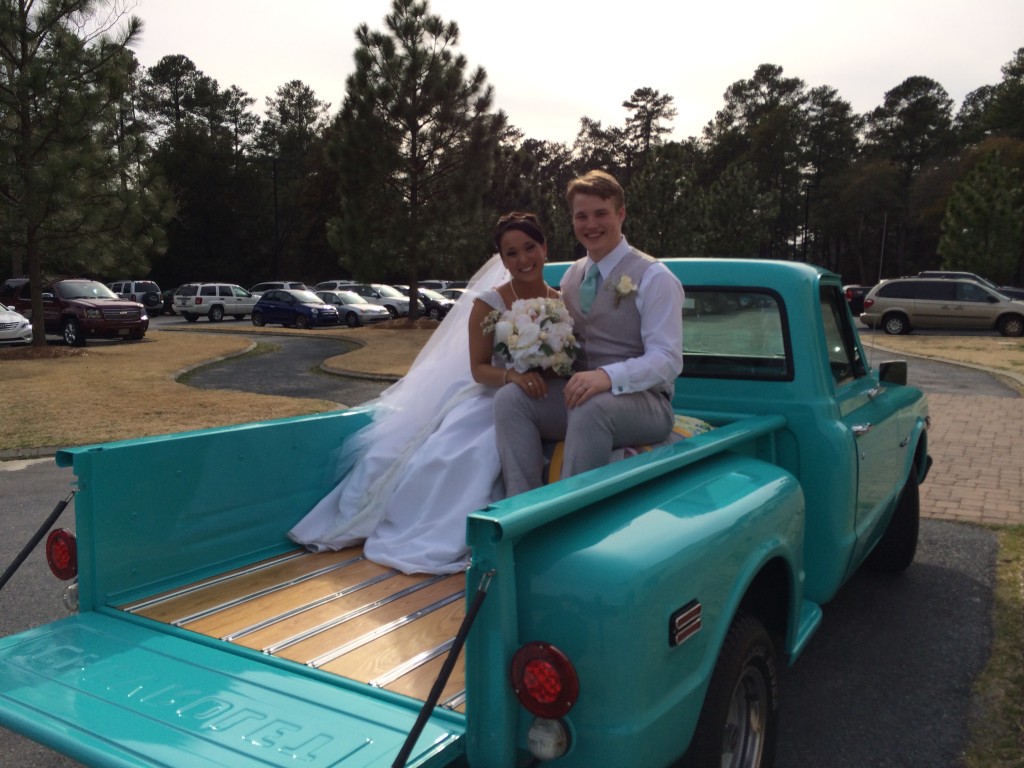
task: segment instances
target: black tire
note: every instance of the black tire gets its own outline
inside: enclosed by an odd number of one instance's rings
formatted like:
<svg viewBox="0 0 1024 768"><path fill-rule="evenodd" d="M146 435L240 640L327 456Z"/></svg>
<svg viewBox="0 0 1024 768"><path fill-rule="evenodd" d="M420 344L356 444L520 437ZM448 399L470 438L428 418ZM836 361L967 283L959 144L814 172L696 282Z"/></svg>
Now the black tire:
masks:
<svg viewBox="0 0 1024 768"><path fill-rule="evenodd" d="M156 292L147 292L143 297L142 303L149 309L152 310L162 306L162 300L160 294Z"/></svg>
<svg viewBox="0 0 1024 768"><path fill-rule="evenodd" d="M218 305L215 305L210 308L208 315L209 322L219 322L223 320L224 314L224 310L222 306Z"/></svg>
<svg viewBox="0 0 1024 768"><path fill-rule="evenodd" d="M1024 316L1016 315L1008 315L1001 318L998 323L998 330L1001 335L1005 337L1019 337L1024 336Z"/></svg>
<svg viewBox="0 0 1024 768"><path fill-rule="evenodd" d="M390 315L392 319L397 319L398 315L397 311L394 307L390 305L386 305L386 308Z"/></svg>
<svg viewBox="0 0 1024 768"><path fill-rule="evenodd" d="M196 322L198 318L197 314L186 312L182 312L181 314L187 322L192 323Z"/></svg>
<svg viewBox="0 0 1024 768"><path fill-rule="evenodd" d="M900 335L909 334L911 327L908 318L904 315L900 313L892 313L883 317L882 322L882 327L887 334L894 335Z"/></svg>
<svg viewBox="0 0 1024 768"><path fill-rule="evenodd" d="M906 481L886 530L869 556L867 563L873 570L889 573L900 573L911 565L915 556L919 533L920 517L920 498L916 466L911 468L910 474Z"/></svg>
<svg viewBox="0 0 1024 768"><path fill-rule="evenodd" d="M350 312L346 314L345 320L348 327L354 328L359 326L359 318L355 312Z"/></svg>
<svg viewBox="0 0 1024 768"><path fill-rule="evenodd" d="M254 311L251 316L251 321L254 327L263 327L265 324L264 318L262 312L258 311Z"/></svg>
<svg viewBox="0 0 1024 768"><path fill-rule="evenodd" d="M66 317L62 323L62 335L66 344L70 346L79 347L84 347L86 344L86 338L77 319L73 317Z"/></svg>
<svg viewBox="0 0 1024 768"><path fill-rule="evenodd" d="M431 307L428 312L429 318L436 321L441 321L441 310L437 307Z"/></svg>
<svg viewBox="0 0 1024 768"><path fill-rule="evenodd" d="M771 637L758 619L742 611L733 619L716 663L696 729L684 762L690 768L770 768L774 762L778 723L779 686L776 653Z"/></svg>
<svg viewBox="0 0 1024 768"><path fill-rule="evenodd" d="M295 316L294 324L297 328L302 329L306 329L309 325L309 321L306 315L300 313Z"/></svg>

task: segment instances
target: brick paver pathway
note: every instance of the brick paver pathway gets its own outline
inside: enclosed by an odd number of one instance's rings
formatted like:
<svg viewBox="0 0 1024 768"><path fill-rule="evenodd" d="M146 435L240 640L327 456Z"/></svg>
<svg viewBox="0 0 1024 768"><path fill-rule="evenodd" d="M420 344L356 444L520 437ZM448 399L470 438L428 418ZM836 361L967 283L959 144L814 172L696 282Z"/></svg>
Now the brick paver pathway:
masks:
<svg viewBox="0 0 1024 768"><path fill-rule="evenodd" d="M1024 524L1024 399L944 394L930 394L928 398L931 421L929 451L934 461L928 478L921 488L921 511L923 517L961 522L983 523L1002 526Z"/></svg>

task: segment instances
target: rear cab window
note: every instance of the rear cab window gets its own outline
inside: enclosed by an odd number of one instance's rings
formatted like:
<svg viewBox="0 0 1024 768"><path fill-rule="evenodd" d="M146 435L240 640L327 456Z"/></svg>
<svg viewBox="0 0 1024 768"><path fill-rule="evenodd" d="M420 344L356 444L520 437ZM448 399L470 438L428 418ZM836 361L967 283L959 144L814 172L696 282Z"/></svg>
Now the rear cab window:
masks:
<svg viewBox="0 0 1024 768"><path fill-rule="evenodd" d="M723 288L702 286L687 289L684 305L684 377L767 380L791 380L794 374L791 342L781 298L775 292L764 289Z"/></svg>

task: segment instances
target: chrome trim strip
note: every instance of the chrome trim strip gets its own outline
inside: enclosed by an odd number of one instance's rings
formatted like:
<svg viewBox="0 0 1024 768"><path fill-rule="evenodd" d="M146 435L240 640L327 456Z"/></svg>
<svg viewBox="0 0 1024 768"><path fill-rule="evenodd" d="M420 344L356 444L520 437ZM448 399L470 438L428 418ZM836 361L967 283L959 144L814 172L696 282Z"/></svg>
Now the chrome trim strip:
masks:
<svg viewBox="0 0 1024 768"><path fill-rule="evenodd" d="M226 641L231 642L282 621L289 619L370 586L399 575L399 571L387 571L338 591L302 605L239 630L231 634L220 637Z"/></svg>
<svg viewBox="0 0 1024 768"><path fill-rule="evenodd" d="M151 598L122 609L129 613L134 613L140 610L169 601L181 596L188 595L214 585L228 582L235 578L253 573L288 562L309 553L305 550L299 549L264 562L247 567L240 571L225 574L206 580L200 581L159 596Z"/></svg>
<svg viewBox="0 0 1024 768"><path fill-rule="evenodd" d="M293 586L351 565L364 559L362 555L327 566L289 580L227 601L187 616L181 617L169 622L172 626L180 627L188 623L267 595L272 594L285 588Z"/></svg>
<svg viewBox="0 0 1024 768"><path fill-rule="evenodd" d="M285 639L275 644L261 649L265 653L273 655L285 648L289 647L329 629L333 628L403 597L414 593L445 578L445 576L435 576L412 585L393 594L355 609L347 613Z"/></svg>
<svg viewBox="0 0 1024 768"><path fill-rule="evenodd" d="M444 708L451 709L453 710L462 705L466 702L467 698L465 688L440 704Z"/></svg>
<svg viewBox="0 0 1024 768"><path fill-rule="evenodd" d="M318 668L389 633L398 629L455 601L463 599L465 595L464 588L459 591L432 604L386 624L336 649L307 662L307 666Z"/></svg>
<svg viewBox="0 0 1024 768"><path fill-rule="evenodd" d="M381 688L385 687L399 678L447 652L454 644L454 636L434 648L423 651L384 674L372 680L368 684L372 686Z"/></svg>

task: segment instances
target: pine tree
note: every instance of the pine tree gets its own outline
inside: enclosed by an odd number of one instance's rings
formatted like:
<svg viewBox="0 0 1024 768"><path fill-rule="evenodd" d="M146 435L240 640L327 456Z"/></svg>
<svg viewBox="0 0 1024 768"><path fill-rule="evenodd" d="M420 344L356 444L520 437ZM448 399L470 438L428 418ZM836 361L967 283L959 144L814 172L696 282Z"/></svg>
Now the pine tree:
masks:
<svg viewBox="0 0 1024 768"><path fill-rule="evenodd" d="M138 133L124 132L126 100L135 59L126 48L141 33L141 20L127 15L119 0L104 3L85 0L3 0L0 4L0 136L0 194L8 210L0 225L6 231L4 240L11 244L13 274L21 274L26 267L33 289L32 310L35 346L45 345L41 292L44 270L96 272L129 262L141 265L160 239L159 227L151 227L163 202L149 178L141 178Z"/></svg>
<svg viewBox="0 0 1024 768"><path fill-rule="evenodd" d="M427 272L452 269L454 263L470 254L479 260L479 233L483 227L481 201L490 184L489 165L504 117L488 115L493 94L482 68L467 73L466 57L455 52L459 34L457 25L430 14L426 0L393 0L391 12L385 19L386 31L371 31L364 23L356 31L355 72L347 79L345 100L335 131L336 140L330 156L339 171L341 212L331 223L330 235L344 265L358 276L402 276L412 285Z"/></svg>
<svg viewBox="0 0 1024 768"><path fill-rule="evenodd" d="M954 185L941 226L942 233L938 248L944 268L975 272L997 283L1009 283L1018 277L1024 245L1024 191L1016 169L1001 164L999 151L992 151L960 182Z"/></svg>

